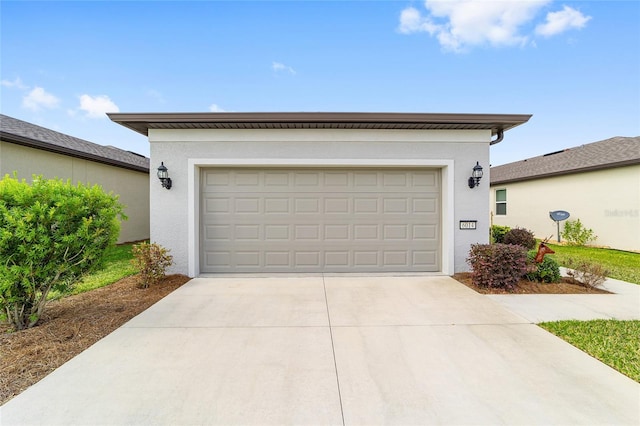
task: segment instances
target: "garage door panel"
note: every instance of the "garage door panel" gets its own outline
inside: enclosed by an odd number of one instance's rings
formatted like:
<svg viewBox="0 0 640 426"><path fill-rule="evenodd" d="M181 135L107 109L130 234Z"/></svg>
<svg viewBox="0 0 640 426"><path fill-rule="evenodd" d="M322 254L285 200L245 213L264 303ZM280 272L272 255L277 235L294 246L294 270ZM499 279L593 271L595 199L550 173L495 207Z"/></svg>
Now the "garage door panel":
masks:
<svg viewBox="0 0 640 426"><path fill-rule="evenodd" d="M330 196L324 197L323 204L324 207L323 212L325 214L349 214L352 210L351 206L352 202L352 199L348 197L337 197Z"/></svg>
<svg viewBox="0 0 640 426"><path fill-rule="evenodd" d="M265 266L273 268L277 268L281 267L288 268L292 267L290 252L288 251L265 251L264 255L265 257Z"/></svg>
<svg viewBox="0 0 640 426"><path fill-rule="evenodd" d="M218 272L234 270L239 268L244 272L259 272L263 270L268 270L274 272L307 272L318 271L318 268L328 269L332 272L368 272L393 268L399 268L418 267L428 270L438 266L438 254L434 251L375 250L364 249L358 249L335 251L298 250L284 251L246 251L240 250L228 251L210 251L205 257L209 266L219 268Z"/></svg>
<svg viewBox="0 0 640 426"><path fill-rule="evenodd" d="M320 207L321 199L317 198L294 198L294 214L316 214L320 213Z"/></svg>
<svg viewBox="0 0 640 426"><path fill-rule="evenodd" d="M350 225L342 224L324 224L324 239L329 245L331 241L348 241L351 237L352 234Z"/></svg>
<svg viewBox="0 0 640 426"><path fill-rule="evenodd" d="M277 225L273 224L271 225L265 225L264 228L265 236L265 240L269 241L280 240L290 240L290 230L291 226L287 224Z"/></svg>
<svg viewBox="0 0 640 426"><path fill-rule="evenodd" d="M235 184L239 186L252 187L256 188L259 187L261 183L260 180L261 177L259 172L253 171L238 171L234 175Z"/></svg>
<svg viewBox="0 0 640 426"><path fill-rule="evenodd" d="M291 214L291 207L290 198L276 197L264 197L264 210L265 214Z"/></svg>
<svg viewBox="0 0 640 426"><path fill-rule="evenodd" d="M349 186L350 176L348 172L344 171L327 171L323 173L324 179L324 185L325 189L338 189L338 190L346 188Z"/></svg>
<svg viewBox="0 0 640 426"><path fill-rule="evenodd" d="M201 272L315 272L440 271L440 219L439 170L307 170L207 169L202 171L201 186Z"/></svg>
<svg viewBox="0 0 640 426"><path fill-rule="evenodd" d="M238 197L233 200L233 212L240 214L257 214L261 212L261 202L260 198L256 197Z"/></svg>
<svg viewBox="0 0 640 426"><path fill-rule="evenodd" d="M419 266L431 267L437 264L438 255L436 251L415 251L412 253L413 259L413 264Z"/></svg>

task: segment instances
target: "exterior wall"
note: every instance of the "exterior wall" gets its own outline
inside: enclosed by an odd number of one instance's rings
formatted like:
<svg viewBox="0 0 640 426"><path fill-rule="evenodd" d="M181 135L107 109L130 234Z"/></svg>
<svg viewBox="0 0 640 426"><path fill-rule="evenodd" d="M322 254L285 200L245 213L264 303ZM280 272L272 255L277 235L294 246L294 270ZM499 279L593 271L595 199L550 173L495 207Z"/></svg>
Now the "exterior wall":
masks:
<svg viewBox="0 0 640 426"><path fill-rule="evenodd" d="M489 214L489 186L486 179L476 189L469 189L467 182L476 161L488 166L490 130L460 131L296 129L282 130L209 130L203 129L183 130L149 129L151 149L151 169L164 162L174 185L168 192L158 181L151 182L151 240L170 249L174 259L173 272L194 276L198 274L199 194L198 181L201 167L224 166L286 167L403 167L419 166L441 168L443 187L442 212L442 272L446 274L468 270L466 260L470 244L488 242ZM477 220L477 230L458 230L459 220Z"/></svg>
<svg viewBox="0 0 640 426"><path fill-rule="evenodd" d="M537 237L545 238L553 234L553 240L557 241L557 232L556 223L549 218L549 211L564 210L570 213L570 220L580 219L584 226L593 230L598 239L590 244L631 251L640 251L640 165L630 166L505 184L491 185L491 207L494 225L518 226L527 228L534 232ZM495 192L499 189L507 189L507 215L495 215ZM564 227L561 221L560 233Z"/></svg>
<svg viewBox="0 0 640 426"><path fill-rule="evenodd" d="M149 238L149 174L59 154L6 142L0 140L0 176L7 174L12 175L15 170L19 178L24 178L30 181L33 174L42 175L46 178L53 178L70 179L74 183L80 182L99 185L107 192L112 191L119 196L120 202L126 206L125 210L128 220L121 223L121 230L118 242L138 241Z"/></svg>

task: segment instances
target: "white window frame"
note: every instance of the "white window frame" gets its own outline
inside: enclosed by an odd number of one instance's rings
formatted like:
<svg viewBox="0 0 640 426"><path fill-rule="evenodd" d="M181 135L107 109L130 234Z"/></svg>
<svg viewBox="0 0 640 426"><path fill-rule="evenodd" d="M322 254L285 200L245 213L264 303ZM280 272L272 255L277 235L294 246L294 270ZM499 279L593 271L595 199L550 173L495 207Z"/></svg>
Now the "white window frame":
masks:
<svg viewBox="0 0 640 426"><path fill-rule="evenodd" d="M495 214L499 216L506 216L507 214L507 190L506 188L502 188L500 189L496 189L495 192ZM504 200L500 201L498 199L498 192L500 191L504 191ZM504 205L504 213L499 213L498 210L498 205Z"/></svg>

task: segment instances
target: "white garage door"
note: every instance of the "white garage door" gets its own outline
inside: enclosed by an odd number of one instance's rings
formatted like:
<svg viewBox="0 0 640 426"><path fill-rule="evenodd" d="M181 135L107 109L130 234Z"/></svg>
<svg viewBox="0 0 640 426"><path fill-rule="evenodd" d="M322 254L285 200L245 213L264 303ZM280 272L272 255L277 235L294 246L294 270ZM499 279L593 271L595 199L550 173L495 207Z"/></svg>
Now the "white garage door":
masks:
<svg viewBox="0 0 640 426"><path fill-rule="evenodd" d="M226 169L212 168L201 172L201 246L200 263L202 272L359 272L440 271L440 171L433 169L351 169L263 169L241 168Z"/></svg>

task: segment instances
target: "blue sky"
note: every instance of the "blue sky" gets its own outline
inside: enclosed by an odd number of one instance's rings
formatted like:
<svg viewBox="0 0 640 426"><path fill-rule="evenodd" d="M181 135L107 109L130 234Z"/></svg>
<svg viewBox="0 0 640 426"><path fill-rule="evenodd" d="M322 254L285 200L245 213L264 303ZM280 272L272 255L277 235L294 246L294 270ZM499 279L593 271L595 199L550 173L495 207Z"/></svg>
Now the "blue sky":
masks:
<svg viewBox="0 0 640 426"><path fill-rule="evenodd" d="M1 113L97 143L114 146L148 155L147 138L110 121L104 112L311 111L340 111L534 114L528 123L506 133L504 141L491 148L492 166L616 136L640 136L640 1L505 1L467 0L431 1L234 1L145 1L129 2L67 1L0 1L1 30L0 101Z"/></svg>

